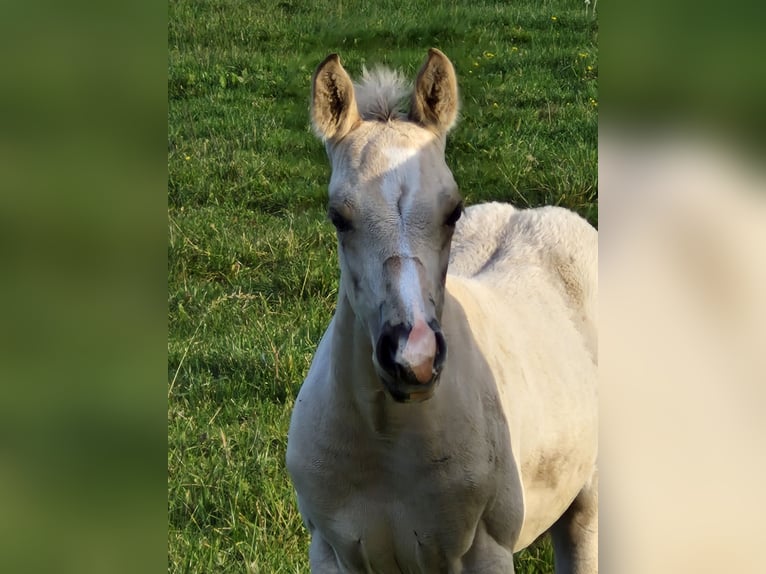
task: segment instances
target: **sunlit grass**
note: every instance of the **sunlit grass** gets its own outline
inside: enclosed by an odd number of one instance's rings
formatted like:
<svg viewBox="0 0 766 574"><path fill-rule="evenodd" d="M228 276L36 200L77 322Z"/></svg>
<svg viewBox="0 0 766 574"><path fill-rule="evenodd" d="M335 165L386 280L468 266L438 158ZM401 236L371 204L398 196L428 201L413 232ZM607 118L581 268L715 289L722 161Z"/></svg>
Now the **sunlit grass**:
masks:
<svg viewBox="0 0 766 574"><path fill-rule="evenodd" d="M307 538L283 464L291 405L336 302L337 278L334 231L324 216L329 169L323 147L312 135L308 125L308 99L313 68L330 52L338 52L351 75L378 61L400 68L413 77L430 46L440 47L453 61L458 72L462 103L460 122L449 138L447 158L467 204L488 200L508 201L522 207L553 203L574 209L597 225L597 27L579 2L463 3L410 2L406 3L310 2L255 3L244 0L175 0L169 4L168 237L168 570L174 572L307 572ZM550 545L544 543L517 555L517 573L552 572Z"/></svg>

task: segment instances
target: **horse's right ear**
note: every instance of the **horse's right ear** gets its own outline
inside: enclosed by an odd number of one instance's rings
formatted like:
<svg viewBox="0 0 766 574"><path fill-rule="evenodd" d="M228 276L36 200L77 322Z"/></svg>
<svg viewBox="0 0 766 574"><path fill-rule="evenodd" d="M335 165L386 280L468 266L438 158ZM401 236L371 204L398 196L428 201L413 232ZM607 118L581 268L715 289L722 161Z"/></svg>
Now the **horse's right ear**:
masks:
<svg viewBox="0 0 766 574"><path fill-rule="evenodd" d="M313 76L312 85L311 119L314 130L318 136L324 140L337 141L347 134L361 119L358 110L352 81L347 73L341 65L337 54L331 54L318 66Z"/></svg>

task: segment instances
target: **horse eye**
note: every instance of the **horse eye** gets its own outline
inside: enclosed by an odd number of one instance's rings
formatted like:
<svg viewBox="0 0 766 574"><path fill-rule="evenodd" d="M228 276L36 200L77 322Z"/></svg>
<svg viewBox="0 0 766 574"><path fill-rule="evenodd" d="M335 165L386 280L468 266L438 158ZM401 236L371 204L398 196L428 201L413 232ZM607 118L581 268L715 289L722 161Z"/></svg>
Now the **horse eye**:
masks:
<svg viewBox="0 0 766 574"><path fill-rule="evenodd" d="M339 233L350 231L352 228L351 222L337 211L333 209L329 209L328 216L331 222Z"/></svg>
<svg viewBox="0 0 766 574"><path fill-rule="evenodd" d="M448 216L445 221L445 225L452 227L455 225L460 218L462 214L464 209L462 200L457 206Z"/></svg>

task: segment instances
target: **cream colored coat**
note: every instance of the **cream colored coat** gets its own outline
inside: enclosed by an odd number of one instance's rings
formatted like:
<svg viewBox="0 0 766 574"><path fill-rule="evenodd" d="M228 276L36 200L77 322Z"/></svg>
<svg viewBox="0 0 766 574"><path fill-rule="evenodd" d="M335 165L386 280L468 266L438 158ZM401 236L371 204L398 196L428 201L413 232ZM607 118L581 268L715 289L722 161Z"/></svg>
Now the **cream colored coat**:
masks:
<svg viewBox="0 0 766 574"><path fill-rule="evenodd" d="M299 508L312 538L309 556L313 573L489 573L513 571L512 554L552 528L557 572L597 573L597 360L596 313L597 233L587 222L567 210L552 207L521 211L503 203L469 207L455 228L444 290L423 296L437 302L435 311L449 349L437 388L427 401L398 404L383 389L373 359L374 328L363 317L359 294L352 294L345 267L347 244L341 239L341 284L337 310L321 342L295 404L288 439L287 466L297 491ZM350 133L361 121L354 117L338 136L324 129L314 109L314 125L326 137L334 169L330 192L349 177L336 155L341 145L354 146ZM345 80L338 59L327 58L315 75L314 106L319 107L317 82L323 77ZM433 77L448 77L453 68L441 53L432 49L415 90L420 90L429 66L442 66ZM345 83L331 93L354 93ZM342 126L343 117L332 120Z"/></svg>

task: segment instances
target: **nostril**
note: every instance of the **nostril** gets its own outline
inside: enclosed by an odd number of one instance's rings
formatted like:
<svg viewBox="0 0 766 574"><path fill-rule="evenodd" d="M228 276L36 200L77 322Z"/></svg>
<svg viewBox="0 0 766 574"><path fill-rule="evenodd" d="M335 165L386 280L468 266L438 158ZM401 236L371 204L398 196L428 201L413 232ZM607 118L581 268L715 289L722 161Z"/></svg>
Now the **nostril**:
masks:
<svg viewBox="0 0 766 574"><path fill-rule="evenodd" d="M433 368L436 373L440 371L446 359L447 351L447 346L446 341L440 329L437 327L434 331L436 342L436 354L434 358Z"/></svg>
<svg viewBox="0 0 766 574"><path fill-rule="evenodd" d="M396 368L396 354L398 345L398 341L392 330L384 330L377 342L375 351L378 363L384 370L390 373L394 372Z"/></svg>

